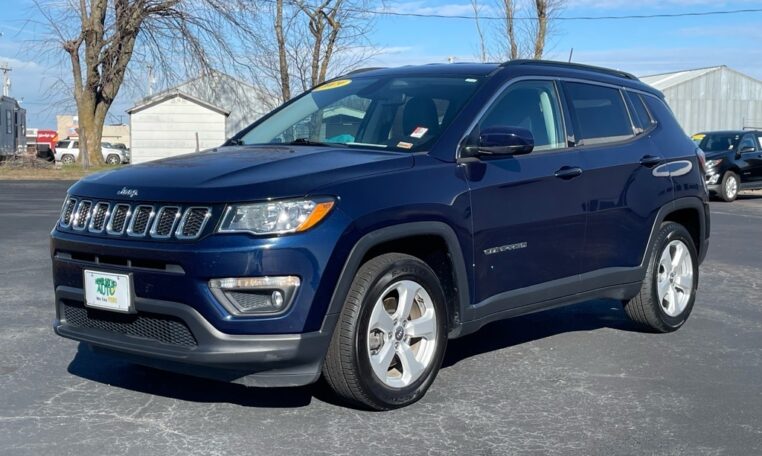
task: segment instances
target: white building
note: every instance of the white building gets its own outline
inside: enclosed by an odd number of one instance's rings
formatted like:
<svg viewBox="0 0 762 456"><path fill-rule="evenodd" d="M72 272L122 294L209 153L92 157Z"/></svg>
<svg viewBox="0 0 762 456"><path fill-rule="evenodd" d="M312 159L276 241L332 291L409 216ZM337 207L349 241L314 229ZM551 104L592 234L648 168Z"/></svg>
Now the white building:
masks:
<svg viewBox="0 0 762 456"><path fill-rule="evenodd" d="M704 131L719 130L762 129L762 82L725 66L713 67L640 77L642 81L662 91L666 99L686 133L690 135Z"/></svg>
<svg viewBox="0 0 762 456"><path fill-rule="evenodd" d="M221 73L214 73L208 76L197 78L147 98L127 111L130 115L131 147L132 163L139 163L216 147L265 113L260 93L253 87Z"/></svg>

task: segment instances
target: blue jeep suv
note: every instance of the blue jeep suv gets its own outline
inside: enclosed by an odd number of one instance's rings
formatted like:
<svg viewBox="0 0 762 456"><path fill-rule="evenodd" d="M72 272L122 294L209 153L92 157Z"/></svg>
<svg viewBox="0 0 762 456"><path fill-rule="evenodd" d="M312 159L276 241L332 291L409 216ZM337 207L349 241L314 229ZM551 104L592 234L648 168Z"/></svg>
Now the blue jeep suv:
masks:
<svg viewBox="0 0 762 456"><path fill-rule="evenodd" d="M650 331L669 332L681 327L692 310L698 283L698 267L707 252L709 220L702 154L679 127L661 93L622 72L580 65L538 61L514 61L503 64L457 64L359 70L321 85L281 106L216 149L90 175L70 188L51 239L55 297L55 332L91 348L148 366L254 386L296 386L315 382L322 375L339 396L357 405L380 410L406 406L422 397L440 369L448 339L464 336L495 320L596 298L620 300L630 318Z"/></svg>

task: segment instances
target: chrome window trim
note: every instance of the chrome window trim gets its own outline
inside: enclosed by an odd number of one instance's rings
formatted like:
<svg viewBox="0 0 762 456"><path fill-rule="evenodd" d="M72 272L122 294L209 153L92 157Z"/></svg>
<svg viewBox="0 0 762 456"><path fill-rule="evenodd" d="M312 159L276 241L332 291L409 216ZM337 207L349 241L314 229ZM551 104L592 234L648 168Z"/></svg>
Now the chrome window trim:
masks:
<svg viewBox="0 0 762 456"><path fill-rule="evenodd" d="M117 203L114 207L108 221L106 229L106 233L110 235L122 235L127 227L132 215L131 205L124 203ZM117 212L120 206L127 206L127 212L125 216L125 221L124 225L120 231L113 231L113 219Z"/></svg>
<svg viewBox="0 0 762 456"><path fill-rule="evenodd" d="M636 88L587 79L558 76L535 76L529 75L512 78L507 81L497 89L476 115L456 145L455 156L456 161L462 158L460 153L463 147L464 142L479 122L496 101L505 91L509 87L517 82L528 81L542 81L571 82L582 83L601 86L617 89L621 91L627 90L652 97L661 100L656 95ZM554 149L547 153L556 153L585 146L576 146ZM630 141L642 135L635 135L624 141L625 142ZM559 102L566 103L566 100L559 100ZM565 127L568 133L568 126Z"/></svg>
<svg viewBox="0 0 762 456"><path fill-rule="evenodd" d="M173 233L178 222L183 212L180 206L163 206L157 211L155 216L149 232L150 238L161 239L168 239L172 237ZM158 235L156 231L158 224L161 219L162 213L168 209L177 209L175 216L169 231L167 235Z"/></svg>
<svg viewBox="0 0 762 456"><path fill-rule="evenodd" d="M93 205L91 200L82 199L76 206L75 211L73 215L76 214L75 218L71 220L71 225L74 230L79 231L84 231L87 227L91 216ZM79 216L82 205L86 203L90 205L85 216L85 219L80 225L79 220Z"/></svg>
<svg viewBox="0 0 762 456"><path fill-rule="evenodd" d="M143 204L135 206L132 212L127 230L127 235L131 237L145 237L147 234L151 226L153 217L155 216L155 207L152 205ZM141 208L150 208L150 213L149 213L145 228L142 233L135 233L133 230L137 215L140 213Z"/></svg>
<svg viewBox="0 0 762 456"><path fill-rule="evenodd" d="M180 221L174 233L176 238L180 240L189 240L198 238L204 230L206 225L211 217L212 215L212 208L207 206L191 206L186 208ZM197 233L193 236L186 236L182 234L183 229L187 220L187 219L194 209L201 209L206 210L205 216Z"/></svg>
<svg viewBox="0 0 762 456"><path fill-rule="evenodd" d="M111 203L104 201L100 201L95 204L91 210L91 214L90 221L88 224L88 231L94 233L102 233L105 231L110 215L111 207ZM106 213L104 216L104 220L102 228L99 230L94 229L94 221L97 208L102 205L106 205Z"/></svg>

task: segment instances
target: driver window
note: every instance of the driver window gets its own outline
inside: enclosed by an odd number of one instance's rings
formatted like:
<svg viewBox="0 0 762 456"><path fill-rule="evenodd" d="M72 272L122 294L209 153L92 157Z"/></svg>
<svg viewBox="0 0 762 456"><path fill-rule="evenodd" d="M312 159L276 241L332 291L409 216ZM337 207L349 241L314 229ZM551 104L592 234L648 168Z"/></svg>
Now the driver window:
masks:
<svg viewBox="0 0 762 456"><path fill-rule="evenodd" d="M566 147L561 112L555 85L552 81L522 81L509 86L494 105L490 109L479 124L480 129L492 127L505 126L524 128L532 133L535 144L534 151L544 151L562 148Z"/></svg>
<svg viewBox="0 0 762 456"><path fill-rule="evenodd" d="M755 142L752 136L748 135L744 136L744 137L739 145L738 151L742 151L746 148L752 147L751 148L756 150L755 143Z"/></svg>

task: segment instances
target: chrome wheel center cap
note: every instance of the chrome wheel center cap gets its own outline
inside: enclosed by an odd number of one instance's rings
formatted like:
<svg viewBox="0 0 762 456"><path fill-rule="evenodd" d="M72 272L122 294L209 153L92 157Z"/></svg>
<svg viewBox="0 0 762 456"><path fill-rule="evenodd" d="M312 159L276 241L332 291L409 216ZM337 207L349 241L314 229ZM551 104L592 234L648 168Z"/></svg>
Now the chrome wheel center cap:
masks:
<svg viewBox="0 0 762 456"><path fill-rule="evenodd" d="M394 332L394 336L397 341L401 341L404 337L405 335L405 331L403 327L402 326L398 326L395 330Z"/></svg>

